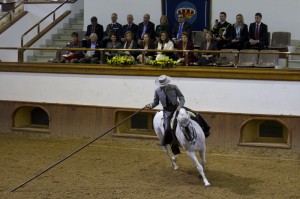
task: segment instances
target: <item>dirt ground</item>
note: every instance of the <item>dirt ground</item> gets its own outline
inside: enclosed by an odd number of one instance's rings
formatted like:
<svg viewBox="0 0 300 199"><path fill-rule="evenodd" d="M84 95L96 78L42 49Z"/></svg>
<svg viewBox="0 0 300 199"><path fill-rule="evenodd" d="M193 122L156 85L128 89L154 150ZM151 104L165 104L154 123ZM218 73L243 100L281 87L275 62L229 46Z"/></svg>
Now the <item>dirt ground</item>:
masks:
<svg viewBox="0 0 300 199"><path fill-rule="evenodd" d="M208 147L206 175L212 186L204 189L203 182L199 178L196 168L183 151L178 161L179 170L173 171L169 162L162 149L158 147L158 140L140 140L113 138L107 137L96 142L14 192L9 191L18 186L78 148L89 142L89 139L53 138L0 134L0 198L7 199L14 198L31 199L35 198L44 199L52 198L65 199L69 198L126 199L154 199L162 198L167 199L220 198L233 199L237 198L288 199L300 199L300 154L285 155L289 152L274 155L273 151L267 151L263 153L257 151L214 149Z"/></svg>

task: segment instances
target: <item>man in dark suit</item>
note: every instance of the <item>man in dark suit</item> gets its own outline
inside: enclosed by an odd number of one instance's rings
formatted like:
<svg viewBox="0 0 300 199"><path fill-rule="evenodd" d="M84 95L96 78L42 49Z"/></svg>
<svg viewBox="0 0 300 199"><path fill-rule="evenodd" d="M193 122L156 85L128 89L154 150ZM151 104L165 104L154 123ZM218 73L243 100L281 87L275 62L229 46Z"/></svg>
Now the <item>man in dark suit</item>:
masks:
<svg viewBox="0 0 300 199"><path fill-rule="evenodd" d="M262 14L260 13L256 13L255 16L255 22L250 24L249 31L249 40L250 48L257 48L260 50L264 49L265 48L269 45L268 38L268 29L267 25L261 22L262 16Z"/></svg>
<svg viewBox="0 0 300 199"><path fill-rule="evenodd" d="M182 32L186 32L188 35L189 42L190 41L192 41L192 29L191 24L185 21L185 18L183 14L178 14L177 19L178 22L174 24L172 31L172 41L177 45L181 39L181 34Z"/></svg>
<svg viewBox="0 0 300 199"><path fill-rule="evenodd" d="M161 75L156 79L155 84L159 87L155 90L154 101L151 103L146 105L146 109L147 108L151 109L155 107L159 104L159 102L162 104L163 108L164 127L165 133L164 137L162 141L161 145L164 146L168 144L172 144L171 147L173 154L176 155L180 153L180 151L178 145L173 143L173 137L176 135L172 135L170 122L172 117L176 110L180 110L183 106L185 102L185 99L183 95L177 86L172 84L168 84L172 81L170 77L165 75Z"/></svg>
<svg viewBox="0 0 300 199"><path fill-rule="evenodd" d="M142 43L144 34L147 33L149 34L151 40L154 40L155 38L155 25L150 20L150 15L148 14L144 14L143 18L143 22L139 23L138 27L137 36L138 44L141 45Z"/></svg>
<svg viewBox="0 0 300 199"><path fill-rule="evenodd" d="M101 41L102 40L104 35L103 30L103 26L99 24L98 25L97 17L93 16L91 19L91 24L87 26L87 30L85 35L85 39L88 40L91 34L92 33L96 33L99 41Z"/></svg>
<svg viewBox="0 0 300 199"><path fill-rule="evenodd" d="M211 31L215 40L217 43L217 48L220 50L226 48L230 45L231 36L231 32L232 28L231 24L226 21L226 16L227 16L225 12L221 12L219 15L220 23L216 18L215 24L212 30Z"/></svg>
<svg viewBox="0 0 300 199"><path fill-rule="evenodd" d="M134 23L133 22L133 16L132 14L128 14L127 17L127 23L125 26L124 24L122 28L122 32L121 41L124 42L125 42L126 38L125 40L125 34L127 31L131 31L133 33L134 39L135 41L136 39L136 38L138 30L138 26Z"/></svg>

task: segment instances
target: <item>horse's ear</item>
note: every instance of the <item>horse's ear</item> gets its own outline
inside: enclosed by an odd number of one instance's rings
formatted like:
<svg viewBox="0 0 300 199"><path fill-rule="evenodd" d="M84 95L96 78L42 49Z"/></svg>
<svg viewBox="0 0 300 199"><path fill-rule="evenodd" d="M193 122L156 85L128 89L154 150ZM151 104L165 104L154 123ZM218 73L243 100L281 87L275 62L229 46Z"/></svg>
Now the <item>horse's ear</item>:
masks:
<svg viewBox="0 0 300 199"><path fill-rule="evenodd" d="M188 113L190 117L196 117L196 116L193 112L189 111L186 112Z"/></svg>

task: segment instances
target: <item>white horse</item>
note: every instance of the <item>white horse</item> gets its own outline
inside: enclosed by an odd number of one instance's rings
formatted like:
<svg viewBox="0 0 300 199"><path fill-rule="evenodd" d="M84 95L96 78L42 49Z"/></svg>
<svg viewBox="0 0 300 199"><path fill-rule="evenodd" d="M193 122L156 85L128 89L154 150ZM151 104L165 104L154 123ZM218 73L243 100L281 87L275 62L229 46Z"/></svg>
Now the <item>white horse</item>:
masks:
<svg viewBox="0 0 300 199"><path fill-rule="evenodd" d="M205 155L206 149L205 141L205 137L204 133L198 123L191 119L189 113L183 108L181 108L177 117L178 123L176 129L176 136L178 140L181 145L193 162L197 168L199 172L202 177L205 187L209 187L211 185L206 178L204 172L204 167L206 163ZM154 129L160 141L162 141L164 135L163 120L163 111L159 111L155 116L153 122ZM169 158L175 171L177 169L179 169L175 162L176 158L171 156L168 147L164 145L164 150ZM202 160L201 165L197 158L195 152L198 151Z"/></svg>

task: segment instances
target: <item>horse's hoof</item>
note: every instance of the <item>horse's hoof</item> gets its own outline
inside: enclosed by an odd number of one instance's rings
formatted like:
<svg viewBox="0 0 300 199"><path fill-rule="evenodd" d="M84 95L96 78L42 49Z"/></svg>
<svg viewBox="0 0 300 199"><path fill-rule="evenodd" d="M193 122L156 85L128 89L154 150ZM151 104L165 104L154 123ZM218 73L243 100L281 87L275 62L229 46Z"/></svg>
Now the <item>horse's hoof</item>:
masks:
<svg viewBox="0 0 300 199"><path fill-rule="evenodd" d="M205 188L210 188L211 186L212 185L209 184L205 185Z"/></svg>
<svg viewBox="0 0 300 199"><path fill-rule="evenodd" d="M174 169L173 167L174 171L175 171L179 169L180 168L176 165L175 167L174 165Z"/></svg>

